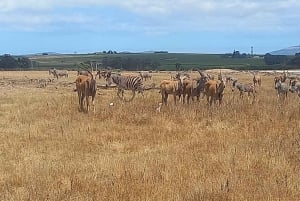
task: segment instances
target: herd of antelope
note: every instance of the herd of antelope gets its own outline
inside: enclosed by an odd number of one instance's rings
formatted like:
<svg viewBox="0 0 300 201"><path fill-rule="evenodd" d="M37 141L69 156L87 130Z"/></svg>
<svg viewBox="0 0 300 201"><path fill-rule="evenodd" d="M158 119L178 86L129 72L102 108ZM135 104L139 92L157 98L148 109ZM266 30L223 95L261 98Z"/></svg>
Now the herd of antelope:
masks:
<svg viewBox="0 0 300 201"><path fill-rule="evenodd" d="M206 97L207 103L210 107L218 102L218 105L222 105L222 102L226 85L230 86L231 91L238 90L241 98L244 96L244 93L248 94L248 97L252 96L254 101L257 92L257 88L261 87L262 83L261 76L254 72L252 82L246 83L239 82L237 78L230 76L222 76L221 69L216 80L213 75L211 75L203 72L198 69L196 69L200 76L191 77L189 73L183 72L178 72L173 76L160 82L159 88L159 92L161 96L160 110L161 106L167 105L168 95L173 96L175 106L179 102L190 104L190 101L196 97L198 102L202 94L202 98ZM124 90L131 90L133 94L131 98L127 101L131 101L134 97L136 92L143 94L144 88L143 81L152 78L152 74L148 71L138 72L138 75L122 75L118 73L113 73L109 71L102 71L98 70L94 76L89 70L77 71L77 77L75 81L76 85L76 90L78 95L79 111L83 111L88 112L90 109L89 96L92 100L93 111L95 112L95 99L97 87L96 81L96 77L103 78L106 82L106 86L110 86L111 84L115 84L118 90L117 93L120 99L126 101L124 94ZM300 78L296 76L288 76L288 73L284 71L281 75L274 77L274 87L279 98L284 100L287 96L288 92L295 93L300 97ZM48 74L53 74L56 78L64 76L67 77L69 73L65 70L50 69ZM84 100L86 105L84 109Z"/></svg>

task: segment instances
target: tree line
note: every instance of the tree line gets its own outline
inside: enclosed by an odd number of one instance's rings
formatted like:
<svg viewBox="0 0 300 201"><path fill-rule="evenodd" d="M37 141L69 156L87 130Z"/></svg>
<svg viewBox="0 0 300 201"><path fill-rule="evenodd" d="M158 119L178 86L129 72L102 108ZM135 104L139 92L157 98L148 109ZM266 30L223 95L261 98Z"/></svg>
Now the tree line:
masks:
<svg viewBox="0 0 300 201"><path fill-rule="evenodd" d="M300 53L296 53L294 56L278 55L272 55L268 53L264 56L264 60L267 65L284 65L295 66L299 66L300 64Z"/></svg>
<svg viewBox="0 0 300 201"><path fill-rule="evenodd" d="M119 69L126 70L156 70L160 68L161 64L159 58L151 57L119 56L118 54L114 54L111 56L104 56L102 59L102 67L107 68ZM8 54L3 54L5 55L0 56L0 69L8 70L19 69L29 69L32 67L39 67L36 65L36 61L32 61L27 57L20 57L12 56ZM272 68L285 67L287 66L291 68L295 67L299 67L300 63L300 53L295 54L294 56L278 55L272 55L268 53L264 55L264 63ZM232 59L241 58L250 58L249 55L244 54L240 54L239 51L235 51L230 54L224 54L223 57L234 58ZM175 66L171 67L175 70L182 70L183 66L180 61L173 64ZM261 68L258 65L257 68Z"/></svg>
<svg viewBox="0 0 300 201"><path fill-rule="evenodd" d="M104 57L102 60L102 66L106 68L113 67L111 68L126 70L152 70L157 69L160 65L161 64L157 61L150 58L145 58L125 57L119 57L115 56L117 57Z"/></svg>
<svg viewBox="0 0 300 201"><path fill-rule="evenodd" d="M25 57L20 57L16 58L8 54L4 54L6 55L0 56L0 69L10 70L11 69L17 69L21 68L23 69L27 69L31 67L31 62L29 58Z"/></svg>

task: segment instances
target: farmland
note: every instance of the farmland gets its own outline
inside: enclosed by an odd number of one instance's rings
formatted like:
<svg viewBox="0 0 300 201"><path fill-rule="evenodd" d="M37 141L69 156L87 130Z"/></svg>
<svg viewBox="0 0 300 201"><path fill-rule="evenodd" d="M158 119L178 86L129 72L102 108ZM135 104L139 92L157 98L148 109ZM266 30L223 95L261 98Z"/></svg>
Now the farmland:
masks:
<svg viewBox="0 0 300 201"><path fill-rule="evenodd" d="M262 86L257 89L257 97L254 102L246 97L240 100L238 92L232 92L229 85L225 88L224 105L208 107L205 99L186 105L180 104L174 105L170 97L167 105L158 113L156 108L161 100L158 90L145 91L144 96L137 95L132 102L125 103L118 99L115 89L98 89L96 100L96 113L79 113L77 95L73 90L76 72L71 72L69 77L55 80L42 88L38 82L32 82L28 79L49 79L48 71L0 71L0 78L0 200L151 200L180 200L185 201L208 200L298 200L300 196L300 134L300 112L299 97L290 93L286 102L278 102L274 86L272 75L262 74ZM153 73L152 81L146 81L145 85L158 84L164 79L169 79L174 72ZM252 82L252 75L247 72L230 72L242 82ZM65 59L63 63L76 62L76 58ZM61 60L52 58L53 65L59 64ZM185 61L194 65L197 61L190 60ZM38 62L48 62L45 57ZM104 80L96 80L100 84L104 84ZM124 72L129 75L137 72ZM212 66L220 64L211 62ZM197 72L191 74L196 77Z"/></svg>
<svg viewBox="0 0 300 201"><path fill-rule="evenodd" d="M145 61L158 64L152 69L163 70L175 70L176 63L180 63L184 69L191 69L197 67L202 69L217 68L249 69L251 68L262 69L267 69L271 67L266 66L262 57L246 58L230 58L223 55L213 54L202 54L180 53L156 53L124 54L90 54L50 55L46 55L34 56L30 57L34 64L33 65L34 69L46 69L52 67L59 68L63 68L76 69L76 64L83 62L88 62L92 61L102 63L104 59L115 59L118 63L121 60L141 61ZM116 66L111 66L114 68L124 68L124 66L118 65ZM132 70L137 70L136 68Z"/></svg>

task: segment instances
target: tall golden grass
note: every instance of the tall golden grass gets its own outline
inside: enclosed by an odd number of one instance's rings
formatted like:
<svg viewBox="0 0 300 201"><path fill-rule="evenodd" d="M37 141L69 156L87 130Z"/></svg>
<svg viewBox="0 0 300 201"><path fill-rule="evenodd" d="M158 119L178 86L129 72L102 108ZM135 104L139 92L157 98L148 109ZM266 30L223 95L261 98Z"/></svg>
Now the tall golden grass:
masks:
<svg viewBox="0 0 300 201"><path fill-rule="evenodd" d="M238 92L232 92L227 85L224 97L224 104L220 107L207 108L206 99L187 105L179 104L175 106L170 96L167 107L163 107L160 113L156 112L156 108L161 100L158 90L146 91L144 97L137 95L132 102L124 103L119 100L115 90L99 90L100 95L96 95L96 114L79 113L77 95L73 90L74 86L59 85L62 81L73 82L76 76L75 72L67 79L63 78L44 88L36 88L36 84L12 84L11 79L20 80L25 76L33 78L49 78L48 72L0 72L0 200L174 200L194 201L199 200L300 200L300 99L291 93L284 103L278 102L273 85L272 76L262 76L262 87L258 89L257 99L253 102L245 97L240 101ZM158 84L160 80L169 78L169 73L154 74L151 82ZM239 73L238 78L246 82L251 82L252 76ZM108 105L113 102L113 106Z"/></svg>

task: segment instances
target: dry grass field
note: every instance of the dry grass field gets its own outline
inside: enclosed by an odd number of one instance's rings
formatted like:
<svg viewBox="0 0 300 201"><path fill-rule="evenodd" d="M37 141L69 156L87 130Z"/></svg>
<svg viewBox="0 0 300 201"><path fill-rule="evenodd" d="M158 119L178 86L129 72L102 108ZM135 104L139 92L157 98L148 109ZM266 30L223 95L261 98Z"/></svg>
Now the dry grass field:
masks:
<svg viewBox="0 0 300 201"><path fill-rule="evenodd" d="M253 103L245 97L241 101L238 92L232 92L228 85L225 90L224 103L221 107L208 108L205 99L188 105L179 104L175 106L171 96L168 101L169 105L159 113L155 110L161 100L158 90L145 91L144 97L138 94L132 102L124 103L117 97L115 89L99 89L96 98L96 113L78 113L77 93L73 92L76 73L72 71L69 77L56 80L45 87L40 87L40 83L30 83L29 78L46 79L50 77L47 71L41 72L0 72L0 200L110 200L185 201L210 200L300 200L300 99L294 94L289 94L288 99L283 103L278 102L273 83L273 76L262 76L262 86L258 89L257 98ZM160 80L171 77L169 73L154 73L152 81L146 81L146 85L153 83L159 84ZM252 75L240 72L234 76L245 82L251 82Z"/></svg>

